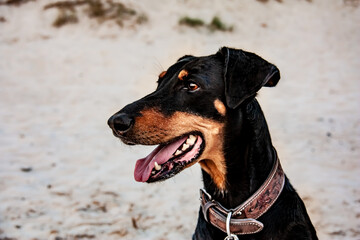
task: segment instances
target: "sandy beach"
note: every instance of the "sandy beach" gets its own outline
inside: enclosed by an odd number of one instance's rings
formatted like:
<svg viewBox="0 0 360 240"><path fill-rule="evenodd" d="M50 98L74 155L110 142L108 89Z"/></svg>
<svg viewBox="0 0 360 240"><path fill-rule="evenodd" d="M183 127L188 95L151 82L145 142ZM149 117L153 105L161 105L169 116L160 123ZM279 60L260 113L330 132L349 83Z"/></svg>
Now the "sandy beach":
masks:
<svg viewBox="0 0 360 240"><path fill-rule="evenodd" d="M195 228L199 207L198 192L202 184L199 164L195 165L173 178L158 184L135 183L133 172L136 160L147 155L154 147L126 146L113 136L106 122L111 115L127 104L155 90L157 75L186 53L198 56L213 54L222 46L238 48L256 53L277 66L282 74L278 87L260 90L258 97L268 122L273 141L286 174L303 199L320 238L324 240L360 240L360 1L339 0L227 1L216 0L122 1L129 9L128 16L122 20L111 18L101 20L88 17L85 4L74 7L74 23L56 27L52 25L59 15L59 8L43 8L54 1L36 0L16 5L0 0L0 15L0 239L34 240L51 239L143 239L155 240L190 239ZM202 19L206 26L216 15L233 31L213 31L204 26L195 28L179 24L179 20L185 16Z"/></svg>

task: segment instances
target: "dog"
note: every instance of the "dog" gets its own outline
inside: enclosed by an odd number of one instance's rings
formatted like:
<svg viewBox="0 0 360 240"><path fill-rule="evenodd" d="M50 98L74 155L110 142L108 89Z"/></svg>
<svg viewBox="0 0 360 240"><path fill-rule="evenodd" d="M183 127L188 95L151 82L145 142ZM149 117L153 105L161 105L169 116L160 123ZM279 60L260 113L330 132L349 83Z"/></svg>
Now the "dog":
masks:
<svg viewBox="0 0 360 240"><path fill-rule="evenodd" d="M204 188L200 190L201 203L197 225L192 238L196 240L227 239L277 240L318 239L303 202L283 172L274 147L273 147L265 117L255 96L261 87L274 87L280 79L280 73L277 67L253 53L237 49L222 47L216 54L200 57L185 55L159 75L157 88L154 92L128 105L109 118L108 123L114 135L122 140L125 144L158 145L147 157L137 160L134 175L136 181L150 183L166 180L198 162L201 166Z"/></svg>

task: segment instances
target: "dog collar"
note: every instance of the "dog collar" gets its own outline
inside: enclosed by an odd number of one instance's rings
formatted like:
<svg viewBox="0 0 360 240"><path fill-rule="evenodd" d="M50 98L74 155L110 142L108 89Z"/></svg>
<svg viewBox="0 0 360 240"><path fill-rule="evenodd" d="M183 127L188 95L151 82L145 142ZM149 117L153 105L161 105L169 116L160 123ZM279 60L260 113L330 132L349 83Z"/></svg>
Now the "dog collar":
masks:
<svg viewBox="0 0 360 240"><path fill-rule="evenodd" d="M227 209L218 202L213 199L211 195L207 193L205 189L200 189L200 197L203 215L206 221L229 235L224 239L238 239L235 235L240 235L251 234L259 232L263 229L264 225L260 221L256 220L266 212L275 202L277 200L283 189L285 181L285 176L276 153L275 151L276 159L269 175L260 188L249 198L244 202L235 208L231 209Z"/></svg>

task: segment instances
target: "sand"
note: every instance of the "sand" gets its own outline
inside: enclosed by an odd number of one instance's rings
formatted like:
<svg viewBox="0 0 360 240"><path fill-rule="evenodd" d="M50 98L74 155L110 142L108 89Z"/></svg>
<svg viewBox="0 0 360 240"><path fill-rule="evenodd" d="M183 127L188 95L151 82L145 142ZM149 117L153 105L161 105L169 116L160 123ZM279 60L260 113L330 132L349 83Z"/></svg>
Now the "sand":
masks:
<svg viewBox="0 0 360 240"><path fill-rule="evenodd" d="M57 15L57 9L42 10L51 1L39 0L16 6L0 6L0 231L0 239L190 239L195 227L199 207L198 190L202 185L199 164L164 182L152 185L134 182L133 173L135 161L149 153L154 147L126 146L113 136L106 123L108 118L125 105L153 91L156 86L157 75L184 54L203 55L213 54L222 46L240 48L257 53L280 68L282 78L276 88L260 90L258 98L267 118L273 141L287 175L304 200L320 239L360 239L360 83L360 1L322 0L304 1L222 1L218 0L124 1L126 5L146 14L148 22L139 25L126 22L122 28L109 20L100 25L95 19L89 19L79 10L79 23L56 28L51 25ZM204 27L196 29L178 25L179 18L186 16L202 18L208 24L214 16L219 16L225 23L234 27L232 32L210 31Z"/></svg>

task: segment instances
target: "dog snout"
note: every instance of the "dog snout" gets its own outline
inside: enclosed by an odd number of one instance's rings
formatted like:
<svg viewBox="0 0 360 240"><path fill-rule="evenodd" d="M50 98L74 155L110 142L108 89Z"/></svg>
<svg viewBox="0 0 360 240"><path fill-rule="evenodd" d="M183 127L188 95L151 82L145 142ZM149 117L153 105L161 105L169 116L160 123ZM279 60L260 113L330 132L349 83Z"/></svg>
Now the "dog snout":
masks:
<svg viewBox="0 0 360 240"><path fill-rule="evenodd" d="M134 123L134 119L132 117L125 113L117 113L110 117L108 121L108 124L111 129L118 134L123 134L130 130Z"/></svg>

